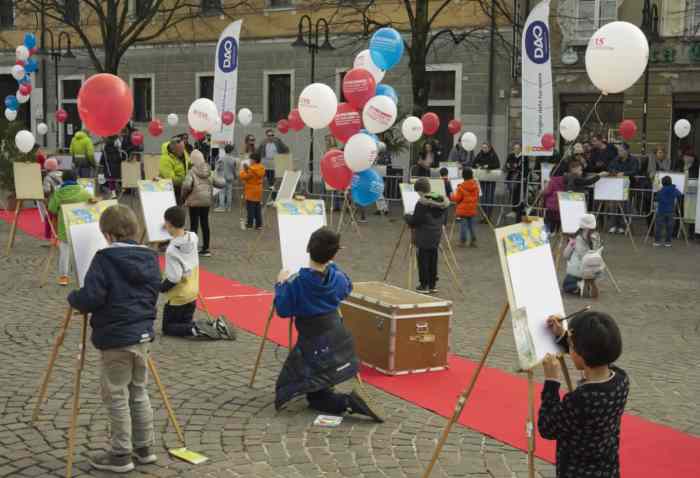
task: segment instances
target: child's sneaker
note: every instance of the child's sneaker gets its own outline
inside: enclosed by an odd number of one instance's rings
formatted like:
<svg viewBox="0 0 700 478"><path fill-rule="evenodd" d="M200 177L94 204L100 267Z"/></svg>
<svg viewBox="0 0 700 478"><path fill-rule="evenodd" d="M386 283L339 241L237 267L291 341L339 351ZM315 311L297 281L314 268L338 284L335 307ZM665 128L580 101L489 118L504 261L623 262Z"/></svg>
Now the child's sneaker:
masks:
<svg viewBox="0 0 700 478"><path fill-rule="evenodd" d="M354 388L348 397L350 413L355 413L367 416L379 423L384 423L383 412L379 406L371 401L362 388L359 386Z"/></svg>
<svg viewBox="0 0 700 478"><path fill-rule="evenodd" d="M668 248L672 247L672 244L670 243L665 243L664 246Z"/></svg>
<svg viewBox="0 0 700 478"><path fill-rule="evenodd" d="M157 462L157 457L150 447L146 446L147 447L134 448L133 453L133 457L137 463L143 465L147 464L151 464Z"/></svg>
<svg viewBox="0 0 700 478"><path fill-rule="evenodd" d="M58 278L58 284L62 286L66 286L69 285L70 281L69 277L64 275Z"/></svg>
<svg viewBox="0 0 700 478"><path fill-rule="evenodd" d="M218 316L214 321L214 326L219 333L222 338L230 340L236 340L237 336L236 330L228 321L224 316Z"/></svg>
<svg viewBox="0 0 700 478"><path fill-rule="evenodd" d="M662 244L658 242L654 242L653 245L653 247L660 247Z"/></svg>
<svg viewBox="0 0 700 478"><path fill-rule="evenodd" d="M416 287L416 292L425 294L426 293L430 292L429 291L428 287L425 286L421 284Z"/></svg>
<svg viewBox="0 0 700 478"><path fill-rule="evenodd" d="M89 458L89 462L92 467L99 470L108 471L116 473L127 473L134 470L134 464L130 455L117 455L107 452L101 452Z"/></svg>
<svg viewBox="0 0 700 478"><path fill-rule="evenodd" d="M208 249L203 249L199 251L199 255L203 257L211 257L212 254L211 253Z"/></svg>

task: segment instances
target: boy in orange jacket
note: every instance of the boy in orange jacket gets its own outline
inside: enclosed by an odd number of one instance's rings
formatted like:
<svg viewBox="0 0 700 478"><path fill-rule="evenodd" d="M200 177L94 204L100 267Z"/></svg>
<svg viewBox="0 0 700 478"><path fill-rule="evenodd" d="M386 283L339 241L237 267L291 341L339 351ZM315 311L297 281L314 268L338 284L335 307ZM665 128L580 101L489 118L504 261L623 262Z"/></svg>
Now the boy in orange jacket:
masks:
<svg viewBox="0 0 700 478"><path fill-rule="evenodd" d="M265 168L261 163L261 159L259 153L251 153L250 158L251 164L244 163L243 168L240 173L240 178L244 185L244 197L246 201L247 213L247 220L246 227L251 230L255 224L256 229L262 229L262 219L261 204L263 193L263 179L265 176Z"/></svg>
<svg viewBox="0 0 700 478"><path fill-rule="evenodd" d="M462 173L463 181L458 187L455 193L451 194L451 200L457 203L456 211L456 215L460 225L460 244L463 248L469 240L470 247L476 247L476 238L473 224L478 212L479 193L480 189L478 182L473 177L473 172L471 168L465 168Z"/></svg>

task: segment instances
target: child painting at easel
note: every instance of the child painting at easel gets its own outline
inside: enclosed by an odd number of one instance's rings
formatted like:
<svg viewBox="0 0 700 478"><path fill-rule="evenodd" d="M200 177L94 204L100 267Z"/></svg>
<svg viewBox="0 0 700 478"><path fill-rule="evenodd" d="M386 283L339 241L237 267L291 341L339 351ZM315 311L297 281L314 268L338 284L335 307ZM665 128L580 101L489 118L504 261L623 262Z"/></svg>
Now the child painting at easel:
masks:
<svg viewBox="0 0 700 478"><path fill-rule="evenodd" d="M60 187L62 183L62 172L58 170L58 161L54 158L50 158L45 161L44 166L46 173L43 182L43 189L46 201L50 201L52 196ZM45 226L44 235L45 239L53 239L52 224L56 225L56 215L49 212L44 225Z"/></svg>
<svg viewBox="0 0 700 478"><path fill-rule="evenodd" d="M622 342L620 331L614 320L608 314L592 311L573 316L566 331L561 320L557 317L549 317L548 327L569 352L576 369L583 371L583 378L575 390L560 398L559 363L556 357L548 354L543 363L545 382L542 392L542 403L539 413L538 426L540 434L543 438L556 441L556 478L576 478L589 477L620 478L619 450L621 421L629 390L629 378L624 370L612 364L621 356Z"/></svg>

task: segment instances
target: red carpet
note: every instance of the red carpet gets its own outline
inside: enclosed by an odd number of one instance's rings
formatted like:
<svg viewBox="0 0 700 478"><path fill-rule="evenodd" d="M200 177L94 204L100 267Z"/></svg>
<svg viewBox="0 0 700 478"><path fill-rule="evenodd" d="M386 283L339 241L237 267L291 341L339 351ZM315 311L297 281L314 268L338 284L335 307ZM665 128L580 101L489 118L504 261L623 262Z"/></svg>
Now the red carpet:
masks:
<svg viewBox="0 0 700 478"><path fill-rule="evenodd" d="M700 438L692 436L636 416L625 415L623 419L621 445L622 476L638 478L696 478L700 476L700 460L696 457L700 450ZM520 449L526 450L525 423L527 415L527 382L524 378L491 368L485 368L459 422L463 425ZM365 381L391 394L445 417L451 416L457 397L464 389L476 364L453 355L450 359L450 369L446 371L408 376L390 377L365 368L362 375ZM272 294L202 270L201 275L201 290L211 314L224 314L237 326L256 335L262 335L272 300ZM279 344L287 346L288 321L274 317L268 338ZM550 462L554 462L554 443L537 438L537 456ZM41 224L35 212L33 219L29 214L19 223L23 230L40 231ZM0 219L7 220L11 215L0 215Z"/></svg>
<svg viewBox="0 0 700 478"><path fill-rule="evenodd" d="M38 211L35 207L30 209L21 209L19 216L18 229L35 238L44 239L44 224L41 222ZM4 221L11 224L14 219L14 211L9 211L0 209L0 220Z"/></svg>

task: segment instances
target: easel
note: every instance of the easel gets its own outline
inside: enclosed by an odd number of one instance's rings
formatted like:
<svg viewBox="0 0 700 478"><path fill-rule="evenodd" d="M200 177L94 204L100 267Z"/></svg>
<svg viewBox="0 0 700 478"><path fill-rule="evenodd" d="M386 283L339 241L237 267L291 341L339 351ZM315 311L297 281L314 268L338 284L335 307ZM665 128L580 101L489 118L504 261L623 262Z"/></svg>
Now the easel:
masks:
<svg viewBox="0 0 700 478"><path fill-rule="evenodd" d="M602 212L602 211L605 206L606 211L609 211L608 207L608 203L614 202L620 215L621 215L625 224L625 230L624 235L629 238L633 248L634 252L639 252L639 251L634 240L631 228L631 221L625 213L621 203L621 201L601 201L596 212L596 216L599 216Z"/></svg>
<svg viewBox="0 0 700 478"><path fill-rule="evenodd" d="M479 203L477 206L482 219L486 220L486 222L493 231L496 227L491 220L488 215L486 215L481 205ZM455 228L456 230L457 217L456 212L452 221L450 227L449 239L452 240L454 236Z"/></svg>
<svg viewBox="0 0 700 478"><path fill-rule="evenodd" d="M257 373L261 360L265 344L268 339L269 329L275 313L274 302L272 303L265 325L264 331L251 377L248 387L253 388ZM292 340L292 335L294 319L290 317L289 321L288 336L288 344L289 352L291 353L293 347Z"/></svg>
<svg viewBox="0 0 700 478"><path fill-rule="evenodd" d="M689 246L689 240L687 231L685 225L685 219L681 213L680 205L677 202L675 209L675 214L677 214L679 219L679 229L678 233L677 238L683 237L685 242L686 246ZM651 231L655 226L656 219L658 211L654 210L651 220L651 222L647 230L643 243L647 243L651 233ZM676 218L674 216L673 221L675 222Z"/></svg>
<svg viewBox="0 0 700 478"><path fill-rule="evenodd" d="M81 377L85 362L87 331L88 317L87 313L83 313L81 323L81 336L79 348L79 354L76 361L73 394L73 401L69 427L69 439L65 474L66 478L70 478L72 474L76 436L77 419L80 409L80 393ZM62 345L73 314L73 309L69 307L58 334L55 339L53 347L43 379L39 389L37 400L32 415L32 423L37 422L41 406L46 399L48 386L59 350ZM181 443L185 446L185 438L174 412L153 360L149 353L147 361L148 368L155 381L167 411L169 419Z"/></svg>
<svg viewBox="0 0 700 478"><path fill-rule="evenodd" d="M55 257L56 251L58 248L58 239L56 231L52 221L47 211L47 215L45 219L49 224L51 235L51 239L48 254L44 261L42 272L40 277L39 288L43 287L47 284L51 263ZM38 203L36 207L39 207Z"/></svg>
<svg viewBox="0 0 700 478"><path fill-rule="evenodd" d="M344 227L346 210L350 222L359 236L362 237L359 226L356 219L355 210L350 200L348 191L346 190L343 194L343 203L336 230L336 233L340 233ZM332 204L331 209L332 211Z"/></svg>
<svg viewBox="0 0 700 478"><path fill-rule="evenodd" d="M24 200L22 199L16 199L16 205L14 213L14 217L11 226L10 233L7 244L5 254L8 258L14 244L21 207Z"/></svg>

